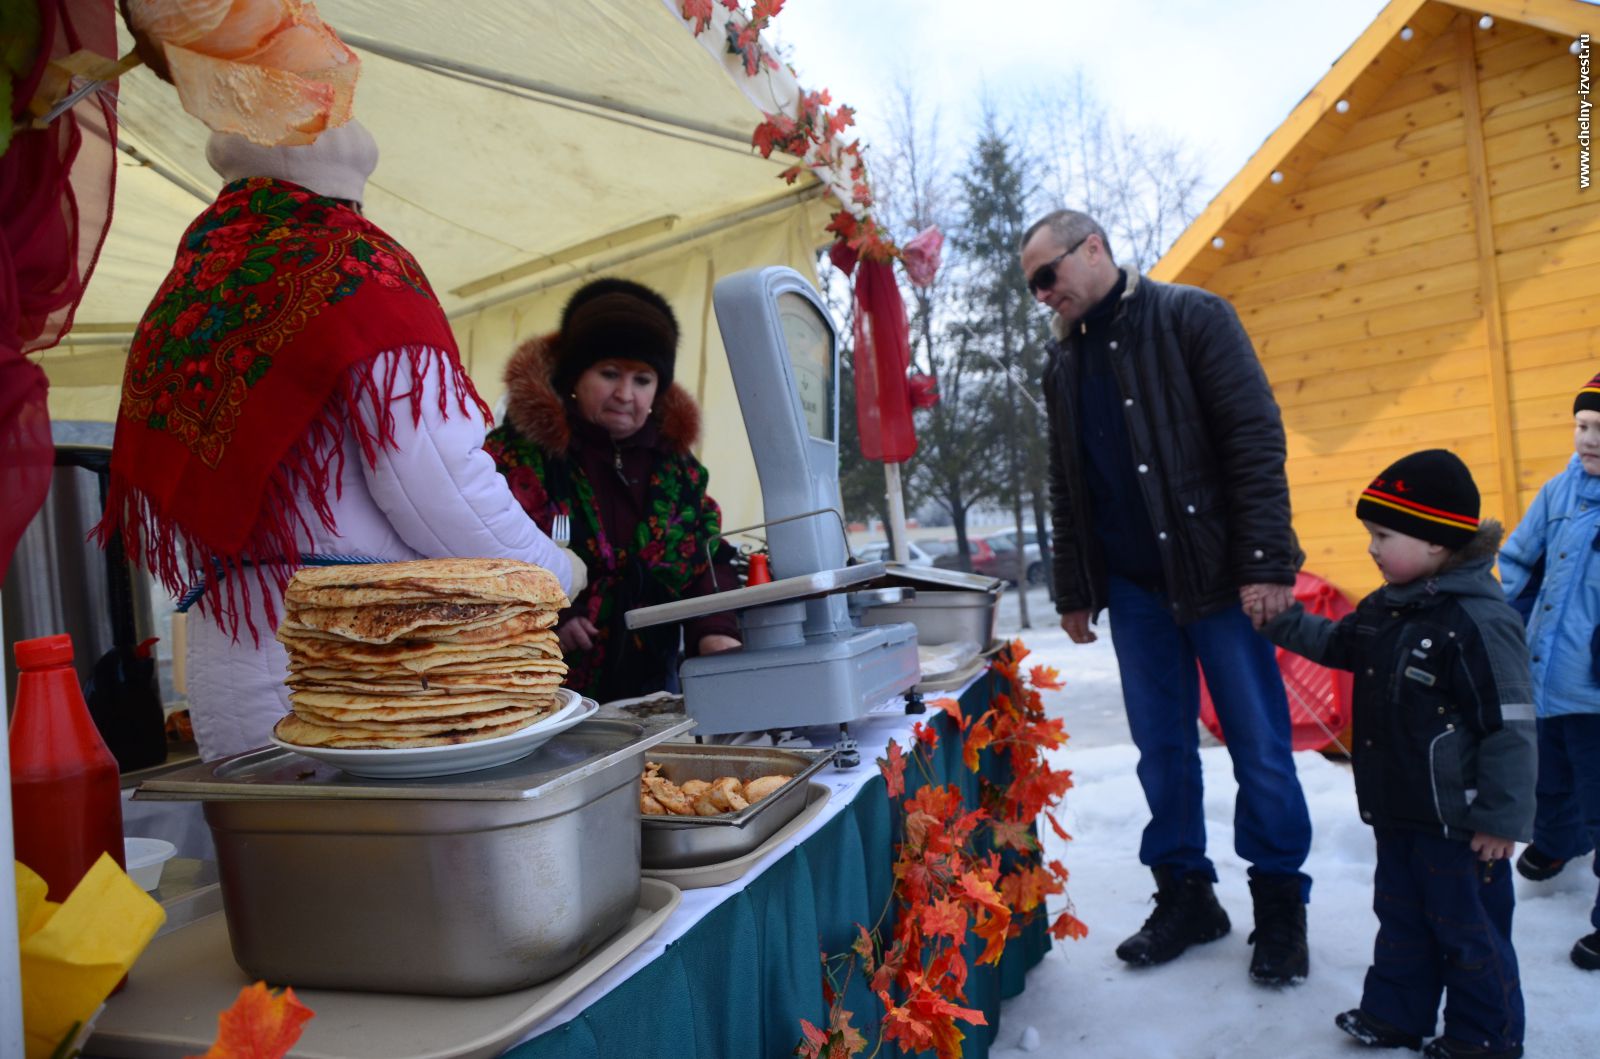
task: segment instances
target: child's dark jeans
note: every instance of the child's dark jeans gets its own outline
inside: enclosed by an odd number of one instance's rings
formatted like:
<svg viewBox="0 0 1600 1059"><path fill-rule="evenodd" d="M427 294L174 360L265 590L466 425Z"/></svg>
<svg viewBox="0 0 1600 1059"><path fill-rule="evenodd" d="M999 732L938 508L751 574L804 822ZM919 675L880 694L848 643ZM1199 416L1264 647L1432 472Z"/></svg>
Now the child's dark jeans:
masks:
<svg viewBox="0 0 1600 1059"><path fill-rule="evenodd" d="M1380 925L1361 1003L1362 1009L1404 1031L1432 1037L1441 994L1445 1000L1443 1033L1459 1041L1498 1051L1523 1043L1525 1020L1517 961L1511 939L1514 900L1509 861L1481 863L1466 841L1399 829L1381 828L1375 831L1377 842L1374 906Z"/></svg>

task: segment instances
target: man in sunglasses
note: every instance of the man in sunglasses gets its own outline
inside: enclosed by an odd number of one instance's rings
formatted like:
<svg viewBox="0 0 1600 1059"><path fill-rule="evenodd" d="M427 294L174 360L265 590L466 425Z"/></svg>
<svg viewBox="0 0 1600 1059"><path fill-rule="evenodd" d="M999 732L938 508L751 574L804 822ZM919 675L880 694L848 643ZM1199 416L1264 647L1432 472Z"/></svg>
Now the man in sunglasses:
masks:
<svg viewBox="0 0 1600 1059"><path fill-rule="evenodd" d="M1138 774L1152 814L1139 854L1156 878L1155 908L1140 931L1119 945L1118 956L1135 967L1165 963L1195 944L1225 936L1231 923L1212 892L1217 873L1206 853L1198 734L1198 660L1220 719L1238 780L1234 846L1249 867L1255 919L1250 977L1267 986L1296 983L1309 972L1304 911L1311 880L1301 869L1311 841L1310 819L1292 758L1288 706L1273 646L1254 631L1289 606L1302 553L1291 528L1282 421L1265 374L1230 304L1199 288L1156 282L1117 265L1103 228L1089 215L1062 209L1030 226L1021 242L1021 268L1031 294L1054 312L1043 383L1049 420L1056 601L1063 628L1076 644L1094 641L1093 620L1109 609L1131 733L1140 752Z"/></svg>

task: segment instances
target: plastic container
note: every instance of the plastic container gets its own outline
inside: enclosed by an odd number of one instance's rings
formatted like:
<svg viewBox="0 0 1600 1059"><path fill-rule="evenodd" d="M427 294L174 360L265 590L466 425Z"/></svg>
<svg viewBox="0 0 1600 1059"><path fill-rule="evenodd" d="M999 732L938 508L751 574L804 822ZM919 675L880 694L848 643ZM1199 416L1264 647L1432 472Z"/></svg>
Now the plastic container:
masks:
<svg viewBox="0 0 1600 1059"><path fill-rule="evenodd" d="M73 645L68 635L18 641L13 647L19 673L15 709L8 729L16 858L46 879L49 900L63 901L102 853L109 853L120 866L125 866L118 767L89 714L73 665Z"/></svg>
<svg viewBox="0 0 1600 1059"><path fill-rule="evenodd" d="M145 891L154 891L159 887L165 864L176 854L176 848L173 843L156 838L128 837L124 841L127 874Z"/></svg>

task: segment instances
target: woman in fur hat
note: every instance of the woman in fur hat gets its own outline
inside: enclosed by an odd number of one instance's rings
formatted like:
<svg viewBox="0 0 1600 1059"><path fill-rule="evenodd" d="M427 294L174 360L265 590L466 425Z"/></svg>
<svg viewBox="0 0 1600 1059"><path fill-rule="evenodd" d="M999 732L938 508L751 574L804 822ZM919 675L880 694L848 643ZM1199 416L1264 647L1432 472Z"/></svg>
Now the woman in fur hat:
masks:
<svg viewBox="0 0 1600 1059"><path fill-rule="evenodd" d="M720 535L720 508L707 492L708 471L689 451L699 436L700 411L688 393L672 382L680 330L668 302L652 289L623 279L602 278L580 288L565 305L557 332L525 342L507 366L508 405L505 422L490 433L485 446L527 513L547 532L556 513L570 516L573 549L588 568L589 586L562 615L557 630L569 669L566 685L601 702L675 687L679 632L677 625L629 631L622 618L629 609L703 595L737 583L721 568L714 584L705 547ZM690 653L706 654L738 647L734 617L723 613L685 624L685 640Z"/></svg>

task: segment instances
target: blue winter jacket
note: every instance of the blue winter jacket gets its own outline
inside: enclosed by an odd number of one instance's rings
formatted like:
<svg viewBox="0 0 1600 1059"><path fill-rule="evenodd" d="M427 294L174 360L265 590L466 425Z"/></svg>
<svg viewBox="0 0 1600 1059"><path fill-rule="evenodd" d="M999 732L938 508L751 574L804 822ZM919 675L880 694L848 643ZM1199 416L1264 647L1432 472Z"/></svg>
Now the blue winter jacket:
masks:
<svg viewBox="0 0 1600 1059"><path fill-rule="evenodd" d="M1544 485L1520 524L1503 546L1499 556L1501 577L1508 599L1520 596L1541 556L1544 560L1543 582L1534 601L1527 631L1537 715L1547 717L1576 713L1600 713L1600 684L1595 675L1595 646L1600 617L1600 551L1596 547L1600 526L1600 477L1588 475L1575 454L1567 468Z"/></svg>

